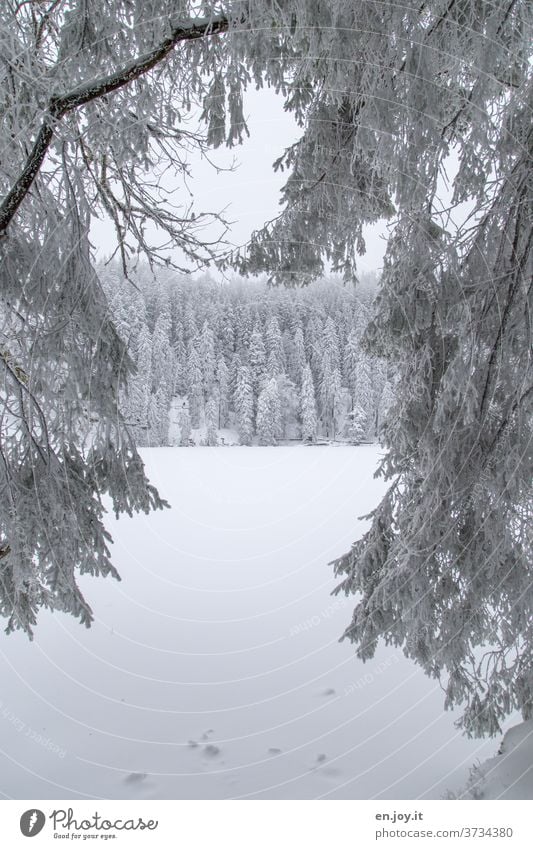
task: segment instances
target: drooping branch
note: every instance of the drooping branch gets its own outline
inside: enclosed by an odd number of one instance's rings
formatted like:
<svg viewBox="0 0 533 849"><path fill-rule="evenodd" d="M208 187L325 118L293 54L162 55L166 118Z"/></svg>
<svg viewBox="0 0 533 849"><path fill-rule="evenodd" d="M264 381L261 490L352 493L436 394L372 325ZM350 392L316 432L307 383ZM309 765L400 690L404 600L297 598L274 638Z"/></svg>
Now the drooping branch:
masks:
<svg viewBox="0 0 533 849"><path fill-rule="evenodd" d="M178 43L226 32L229 26L229 20L223 16L215 18L199 19L178 23L173 27L171 35L153 50L133 60L114 73L83 84L65 94L52 96L36 139L20 175L0 206L0 237L5 236L6 230L40 170L53 137L55 125L66 114L88 103L120 89L147 73L167 57Z"/></svg>

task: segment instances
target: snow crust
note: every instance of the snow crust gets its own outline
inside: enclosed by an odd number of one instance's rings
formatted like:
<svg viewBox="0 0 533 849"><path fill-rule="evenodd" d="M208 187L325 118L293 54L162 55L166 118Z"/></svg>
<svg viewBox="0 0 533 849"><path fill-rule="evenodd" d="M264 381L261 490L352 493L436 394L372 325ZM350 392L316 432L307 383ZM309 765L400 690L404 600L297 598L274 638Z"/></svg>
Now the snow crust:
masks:
<svg viewBox="0 0 533 849"><path fill-rule="evenodd" d="M173 507L165 512L107 521L115 540L113 558L123 581L83 578L83 591L97 614L93 629L84 630L66 615L45 613L31 645L21 633L0 639L0 662L3 686L0 695L0 792L12 798L436 798L465 786L472 763L490 757L498 743L465 739L453 726L454 715L443 711L443 692L396 649L381 649L372 661L362 665L349 644L337 641L350 619L355 599L329 596L336 583L328 562L348 549L365 524L356 520L376 504L385 484L372 478L380 448L371 445L355 447L156 448L142 450L150 478Z"/></svg>

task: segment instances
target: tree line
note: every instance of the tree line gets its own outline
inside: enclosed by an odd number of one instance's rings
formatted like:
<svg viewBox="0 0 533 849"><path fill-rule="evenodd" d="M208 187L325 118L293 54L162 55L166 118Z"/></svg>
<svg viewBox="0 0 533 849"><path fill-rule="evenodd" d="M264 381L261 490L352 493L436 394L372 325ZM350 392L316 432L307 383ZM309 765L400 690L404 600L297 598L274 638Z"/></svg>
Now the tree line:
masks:
<svg viewBox="0 0 533 849"><path fill-rule="evenodd" d="M133 283L125 279L117 265L100 269L116 326L127 344L137 370L121 396L121 410L138 446L220 444L220 429L236 430L240 444L274 445L283 440L341 439L356 443L378 438L382 418L391 400L393 378L384 361L365 352L361 337L372 313L372 278L360 289L333 279L323 279L303 289L277 289L258 281L216 282L206 276L197 280L175 274L160 274L155 281L146 269L136 274Z"/></svg>

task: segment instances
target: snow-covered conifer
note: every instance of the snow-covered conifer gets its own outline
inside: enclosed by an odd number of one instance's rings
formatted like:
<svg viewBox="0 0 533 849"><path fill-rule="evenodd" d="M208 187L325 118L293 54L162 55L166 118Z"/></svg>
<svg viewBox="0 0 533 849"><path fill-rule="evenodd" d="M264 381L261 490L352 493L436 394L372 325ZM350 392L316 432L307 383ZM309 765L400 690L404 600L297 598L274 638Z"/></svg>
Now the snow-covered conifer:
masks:
<svg viewBox="0 0 533 849"><path fill-rule="evenodd" d="M307 360L306 353L304 336L302 326L298 325L295 331L294 338L294 344L295 364L296 368L295 379L298 385L302 385L304 371L307 364Z"/></svg>
<svg viewBox="0 0 533 849"><path fill-rule="evenodd" d="M155 392L163 380L168 380L172 366L171 358L170 329L171 324L169 311L166 309L158 313L156 320L152 337L152 390Z"/></svg>
<svg viewBox="0 0 533 849"><path fill-rule="evenodd" d="M357 383L357 373L358 363L363 353L360 346L360 340L354 327L348 335L343 355L343 375L345 384L351 395L354 404L357 393L356 387Z"/></svg>
<svg viewBox="0 0 533 849"><path fill-rule="evenodd" d="M217 431L218 423L218 409L217 404L213 398L209 398L206 404L205 409L206 439L206 446L216 446L218 442L218 435Z"/></svg>
<svg viewBox="0 0 533 849"><path fill-rule="evenodd" d="M340 361L339 340L337 330L334 322L331 316L328 316L322 334L320 342L320 357L322 370L328 364L330 373L340 368Z"/></svg>
<svg viewBox="0 0 533 849"><path fill-rule="evenodd" d="M190 348L187 364L187 394L189 402L189 413L191 420L192 428L198 428L200 423L200 417L204 399L203 392L203 377L200 358L196 344L192 341Z"/></svg>
<svg viewBox="0 0 533 849"><path fill-rule="evenodd" d="M178 419L178 423L180 434L180 446L187 447L189 444L191 437L191 420L189 414L187 401L184 401L179 412Z"/></svg>
<svg viewBox="0 0 533 849"><path fill-rule="evenodd" d="M215 380L216 364L214 337L213 332L207 321L204 321L200 336L198 348L203 376L203 389L205 397L209 397L212 394Z"/></svg>
<svg viewBox="0 0 533 849"><path fill-rule="evenodd" d="M263 335L259 326L256 324L250 337L249 356L249 362L253 383L255 394L259 395L265 378L266 370L266 351L263 338Z"/></svg>
<svg viewBox="0 0 533 849"><path fill-rule="evenodd" d="M155 392L151 392L148 399L147 421L148 425L147 436L148 445L153 446L168 445L169 417L169 403L168 388L166 381L162 381Z"/></svg>
<svg viewBox="0 0 533 849"><path fill-rule="evenodd" d="M302 438L307 441L315 441L317 436L317 430L318 424L316 406L314 385L310 367L306 364L303 370L301 393L301 408Z"/></svg>
<svg viewBox="0 0 533 849"><path fill-rule="evenodd" d="M374 419L375 409L374 396L374 383L372 379L372 374L371 363L368 354L359 348L359 353L355 367L355 384L353 387L353 394L352 398L353 406L357 406L365 412L366 418L365 424L366 434L370 436Z"/></svg>
<svg viewBox="0 0 533 849"><path fill-rule="evenodd" d="M251 444L253 432L253 394L249 369L245 366L240 366L236 376L234 391L234 405L237 429L240 437L241 444L247 445Z"/></svg>
<svg viewBox="0 0 533 849"><path fill-rule="evenodd" d="M265 333L265 344L267 360L266 369L268 377L274 377L284 372L284 356L282 336L276 315L272 315L267 322Z"/></svg>
<svg viewBox="0 0 533 849"><path fill-rule="evenodd" d="M277 385L281 408L281 435L287 438L291 437L296 438L298 434L297 421L299 409L299 400L297 387L287 374L283 373L276 378Z"/></svg>
<svg viewBox="0 0 533 849"><path fill-rule="evenodd" d="M320 398L321 420L323 424L326 436L334 439L336 435L336 427L338 408L338 401L342 386L340 373L338 369L333 366L329 359L327 359L324 366L320 383Z"/></svg>
<svg viewBox="0 0 533 849"><path fill-rule="evenodd" d="M276 378L271 378L266 384L259 396L257 406L257 434L261 445L275 445L282 434L280 398Z"/></svg>
<svg viewBox="0 0 533 849"><path fill-rule="evenodd" d="M187 392L187 358L186 347L183 340L183 336L179 333L174 345L174 373L173 394L183 397Z"/></svg>
<svg viewBox="0 0 533 849"><path fill-rule="evenodd" d="M346 418L345 429L345 435L353 444L358 444L365 438L368 424L368 415L360 406L355 405L348 414Z"/></svg>
<svg viewBox="0 0 533 849"><path fill-rule="evenodd" d="M216 382L217 380L216 393L219 407L218 420L218 427L224 428L228 426L229 422L229 399L230 393L229 389L230 373L223 358L221 356L217 363Z"/></svg>
<svg viewBox="0 0 533 849"><path fill-rule="evenodd" d="M130 378L126 392L122 397L122 407L125 421L130 429L137 445L148 445L148 431L149 401L152 383L152 338L147 326L144 322L140 327L136 336L129 344L136 367L136 373Z"/></svg>

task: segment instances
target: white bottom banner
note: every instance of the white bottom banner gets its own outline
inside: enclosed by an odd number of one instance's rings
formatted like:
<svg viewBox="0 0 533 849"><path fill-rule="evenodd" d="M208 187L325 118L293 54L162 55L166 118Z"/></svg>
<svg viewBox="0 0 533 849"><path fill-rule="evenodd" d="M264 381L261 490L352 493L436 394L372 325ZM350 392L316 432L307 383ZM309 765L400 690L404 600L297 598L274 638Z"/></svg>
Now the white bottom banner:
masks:
<svg viewBox="0 0 533 849"><path fill-rule="evenodd" d="M0 845L10 848L30 845L39 848L71 843L115 846L119 849L130 847L184 847L198 849L221 847L236 849L274 849L289 847L312 849L384 847L470 847L490 845L512 849L529 849L533 846L532 803L528 801L352 801L126 801L0 801Z"/></svg>

